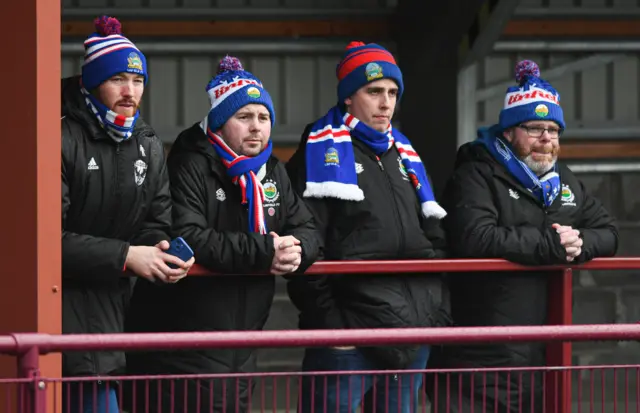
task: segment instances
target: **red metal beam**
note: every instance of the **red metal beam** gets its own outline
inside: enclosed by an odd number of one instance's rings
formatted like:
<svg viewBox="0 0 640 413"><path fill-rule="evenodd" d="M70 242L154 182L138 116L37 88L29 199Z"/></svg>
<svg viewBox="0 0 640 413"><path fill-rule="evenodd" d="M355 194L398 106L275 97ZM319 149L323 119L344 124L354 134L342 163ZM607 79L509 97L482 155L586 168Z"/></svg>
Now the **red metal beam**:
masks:
<svg viewBox="0 0 640 413"><path fill-rule="evenodd" d="M469 327L437 328L363 329L261 331L200 332L184 333L140 333L96 335L92 334L78 335L13 334L13 343L0 342L0 352L14 354L35 346L43 353L83 350L101 351L106 350L142 350L214 348L254 348L336 346L353 345L361 346L382 345L403 345L419 343L430 344L446 344L496 342L544 342L618 340L640 340L640 324L617 324L609 325L531 326Z"/></svg>
<svg viewBox="0 0 640 413"><path fill-rule="evenodd" d="M383 273L446 272L504 271L544 271L563 270L570 268L578 270L582 269L597 270L628 270L640 268L640 257L617 257L613 258L599 258L581 265L535 266L524 266L500 259L464 259L442 260L407 260L383 261L379 260L337 261L317 261L304 274L356 274L360 273L375 274ZM191 276L209 276L215 274L203 267L194 265L189 274Z"/></svg>

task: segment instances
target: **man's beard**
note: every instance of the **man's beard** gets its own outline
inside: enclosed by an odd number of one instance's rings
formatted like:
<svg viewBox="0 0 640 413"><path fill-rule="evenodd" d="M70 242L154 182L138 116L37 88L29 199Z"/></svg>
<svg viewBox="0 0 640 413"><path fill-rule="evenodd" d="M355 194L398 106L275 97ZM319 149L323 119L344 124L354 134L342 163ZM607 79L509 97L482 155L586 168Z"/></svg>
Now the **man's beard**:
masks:
<svg viewBox="0 0 640 413"><path fill-rule="evenodd" d="M533 155L533 150L526 151L524 148L515 146L515 149L519 157L535 174L539 176L547 172L553 168L557 161L560 150L559 146L547 148L545 147L543 153L552 155L551 160L542 161L538 161L534 160Z"/></svg>

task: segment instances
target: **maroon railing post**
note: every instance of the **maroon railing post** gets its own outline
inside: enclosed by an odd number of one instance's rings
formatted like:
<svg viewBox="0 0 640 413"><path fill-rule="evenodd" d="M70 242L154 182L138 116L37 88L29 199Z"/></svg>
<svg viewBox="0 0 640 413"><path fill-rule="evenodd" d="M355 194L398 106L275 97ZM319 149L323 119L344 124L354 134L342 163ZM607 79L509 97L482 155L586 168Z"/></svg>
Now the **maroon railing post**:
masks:
<svg viewBox="0 0 640 413"><path fill-rule="evenodd" d="M18 388L18 394L17 398L18 408L18 413L46 413L46 384L42 379L40 372L39 359L39 350L37 346L32 346L18 355L18 374L20 378L27 378L33 380L28 383L21 383Z"/></svg>
<svg viewBox="0 0 640 413"><path fill-rule="evenodd" d="M572 269L565 269L550 274L548 301L548 325L572 325ZM546 411L552 413L570 413L572 408L571 391L571 372L567 370L556 371L552 370L547 373L545 393L546 397ZM547 347L547 365L552 366L567 367L572 365L571 342L552 342Z"/></svg>

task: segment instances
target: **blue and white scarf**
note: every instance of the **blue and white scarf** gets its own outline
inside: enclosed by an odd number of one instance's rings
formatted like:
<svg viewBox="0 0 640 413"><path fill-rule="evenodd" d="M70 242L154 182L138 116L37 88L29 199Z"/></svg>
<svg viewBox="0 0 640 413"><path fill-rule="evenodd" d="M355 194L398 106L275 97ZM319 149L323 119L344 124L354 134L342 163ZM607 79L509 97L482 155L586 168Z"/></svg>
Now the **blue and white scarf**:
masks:
<svg viewBox="0 0 640 413"><path fill-rule="evenodd" d="M139 116L139 109L133 117L126 117L118 114L110 109L102 103L84 88L81 85L81 91L84 96L86 104L91 111L97 118L101 126L104 128L108 135L118 143L131 137L132 135L135 124Z"/></svg>
<svg viewBox="0 0 640 413"><path fill-rule="evenodd" d="M266 164L271 155L272 149L272 142L269 140L268 146L259 154L254 157L250 157L242 155L238 155L228 146L220 136L215 133L207 126L208 122L206 119L201 125L211 143L227 169L227 173L232 179L233 183L240 186L242 195L242 205L248 205L249 225L249 231L261 234L267 234L268 230L266 225L263 208L265 196L263 187L257 175L262 167Z"/></svg>
<svg viewBox="0 0 640 413"><path fill-rule="evenodd" d="M560 192L561 186L560 178L556 170L556 165L548 172L540 178L522 161L515 155L511 148L511 145L499 136L501 131L500 126L496 125L489 128L482 128L478 130L478 137L477 142L485 146L495 159L502 164L513 177L540 200L543 205L549 207Z"/></svg>
<svg viewBox="0 0 640 413"><path fill-rule="evenodd" d="M359 202L364 199L364 193L358 185L352 136L364 143L378 155L382 155L394 145L399 153L403 164L415 189L424 217L443 218L447 213L435 200L423 163L406 137L390 125L386 133L378 132L348 113L343 113L336 105L327 114L313 124L306 145L306 189L302 196L320 198L327 197Z"/></svg>

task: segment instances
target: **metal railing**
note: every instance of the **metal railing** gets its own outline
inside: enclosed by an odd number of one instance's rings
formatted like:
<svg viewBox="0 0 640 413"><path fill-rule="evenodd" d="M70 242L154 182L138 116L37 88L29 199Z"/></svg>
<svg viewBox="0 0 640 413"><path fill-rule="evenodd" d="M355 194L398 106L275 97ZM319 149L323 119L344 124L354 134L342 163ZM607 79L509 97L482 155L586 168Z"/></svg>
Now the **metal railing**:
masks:
<svg viewBox="0 0 640 413"><path fill-rule="evenodd" d="M426 328L414 329L367 329L296 331L157 333L96 335L55 335L22 333L0 336L0 353L17 355L19 380L28 380L31 384L28 391L20 390L18 413L38 413L58 411L55 407L56 399L46 396L46 383L52 379L42 377L39 366L40 355L78 350L159 350L166 349L293 347L340 346L354 345L359 346L384 345L480 343L489 341L508 342L547 341L547 366L565 369L545 385L545 405L556 408L547 411L571 411L571 341L612 340L640 340L640 324L596 325L572 325L572 270L627 270L640 269L640 257L596 259L583 265L550 266L538 267L524 266L497 259L370 261L357 261L317 262L307 270L307 274L348 274L399 273L509 271L552 271L557 275L549 278L549 293L548 326ZM189 276L217 276L201 267L194 267Z"/></svg>

